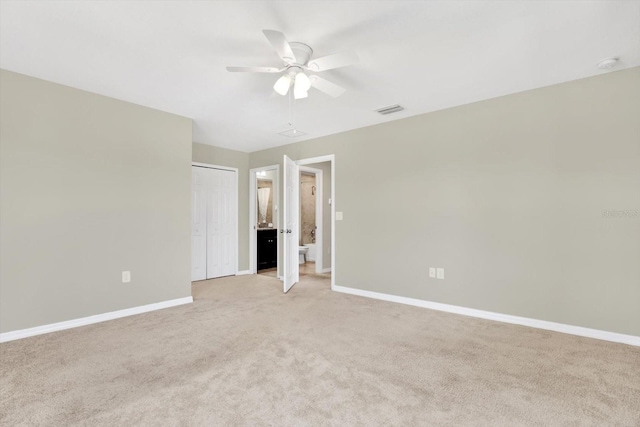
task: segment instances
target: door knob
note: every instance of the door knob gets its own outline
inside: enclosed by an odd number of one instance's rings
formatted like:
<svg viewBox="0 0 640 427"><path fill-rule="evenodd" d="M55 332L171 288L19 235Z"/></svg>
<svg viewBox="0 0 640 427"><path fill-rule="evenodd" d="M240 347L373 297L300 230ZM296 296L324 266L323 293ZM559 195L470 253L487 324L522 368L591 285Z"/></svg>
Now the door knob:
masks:
<svg viewBox="0 0 640 427"><path fill-rule="evenodd" d="M284 228L283 230L282 228L280 231L281 234L285 232Z"/></svg>

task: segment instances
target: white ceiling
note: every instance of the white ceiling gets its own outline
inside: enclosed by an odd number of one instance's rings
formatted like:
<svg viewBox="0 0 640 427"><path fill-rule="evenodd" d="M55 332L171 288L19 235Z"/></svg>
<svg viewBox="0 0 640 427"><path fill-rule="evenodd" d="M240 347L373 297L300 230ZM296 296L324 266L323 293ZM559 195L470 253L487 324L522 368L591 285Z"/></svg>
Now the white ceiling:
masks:
<svg viewBox="0 0 640 427"><path fill-rule="evenodd" d="M507 1L299 1L295 2L107 1L1 1L0 6L0 64L2 68L193 118L194 126L193 141L244 151L253 151L305 139L309 139L418 114L607 72L594 66L601 59L616 55L622 59L616 70L640 65L640 1ZM296 124L307 136L294 139L277 134L288 128L288 101L271 90L278 75L229 73L224 66L282 66L279 59L260 30L275 29L284 32L288 40L309 43L317 57L353 48L361 58L358 65L324 72L322 76L347 88L345 95L334 99L311 88L310 97L297 103ZM407 110L385 117L372 111L397 102Z"/></svg>

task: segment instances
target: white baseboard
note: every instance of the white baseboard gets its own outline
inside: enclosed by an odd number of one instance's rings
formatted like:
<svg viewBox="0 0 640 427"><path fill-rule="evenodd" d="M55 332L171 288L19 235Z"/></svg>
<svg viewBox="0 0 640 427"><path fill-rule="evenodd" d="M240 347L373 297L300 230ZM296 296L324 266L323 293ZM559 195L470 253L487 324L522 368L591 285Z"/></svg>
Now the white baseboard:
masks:
<svg viewBox="0 0 640 427"><path fill-rule="evenodd" d="M333 286L332 290L338 292L398 303L441 311L479 318L514 324L569 334L636 346L640 346L640 336L635 336L564 324L541 320L510 315L451 305L405 297L339 286Z"/></svg>
<svg viewBox="0 0 640 427"><path fill-rule="evenodd" d="M326 268L321 271L323 273L330 273L332 270L332 268Z"/></svg>
<svg viewBox="0 0 640 427"><path fill-rule="evenodd" d="M237 275L235 276L248 275L252 274L250 270L241 270L243 271L239 271L235 274Z"/></svg>
<svg viewBox="0 0 640 427"><path fill-rule="evenodd" d="M143 313L185 304L193 303L193 296L181 298L124 309L116 311L56 323L3 333L0 333L0 343L6 342L29 337L48 333L92 324Z"/></svg>

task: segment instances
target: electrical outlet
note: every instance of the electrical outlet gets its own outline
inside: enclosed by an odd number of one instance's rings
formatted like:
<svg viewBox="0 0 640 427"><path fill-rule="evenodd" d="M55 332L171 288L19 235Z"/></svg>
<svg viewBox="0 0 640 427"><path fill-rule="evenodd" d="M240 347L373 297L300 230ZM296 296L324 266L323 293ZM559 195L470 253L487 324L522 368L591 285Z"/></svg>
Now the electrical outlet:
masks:
<svg viewBox="0 0 640 427"><path fill-rule="evenodd" d="M444 279L444 268L437 268L437 279L445 280Z"/></svg>
<svg viewBox="0 0 640 427"><path fill-rule="evenodd" d="M336 221L340 221L343 220L343 212L335 212L335 219Z"/></svg>
<svg viewBox="0 0 640 427"><path fill-rule="evenodd" d="M123 271L122 274L122 283L130 283L131 281L131 272L129 271Z"/></svg>
<svg viewBox="0 0 640 427"><path fill-rule="evenodd" d="M436 278L436 268L430 267L429 270L429 277L432 278Z"/></svg>

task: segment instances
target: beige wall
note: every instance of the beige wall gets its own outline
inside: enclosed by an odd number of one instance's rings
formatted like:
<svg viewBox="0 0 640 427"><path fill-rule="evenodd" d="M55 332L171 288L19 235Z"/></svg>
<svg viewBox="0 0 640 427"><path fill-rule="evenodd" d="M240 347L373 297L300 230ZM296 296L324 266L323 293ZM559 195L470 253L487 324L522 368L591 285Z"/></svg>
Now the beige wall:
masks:
<svg viewBox="0 0 640 427"><path fill-rule="evenodd" d="M249 154L191 143L191 120L6 71L0 73L0 221L0 332L21 329L190 295L189 278L190 253L189 198L191 160L239 168L239 238L240 270L248 269L248 168L282 163L283 153L295 159L336 154L336 210L344 212L344 221L337 222L337 285L363 289L640 336L640 120L640 68L634 68ZM428 266L446 268L446 281L428 278ZM120 283L122 270L132 270L132 284Z"/></svg>
<svg viewBox="0 0 640 427"><path fill-rule="evenodd" d="M178 298L190 296L190 198L191 120L181 117L7 71L1 69L0 74L0 283L0 332L6 332ZM132 271L132 283L120 283L123 270Z"/></svg>
<svg viewBox="0 0 640 427"><path fill-rule="evenodd" d="M196 143L192 143L192 158L193 162L198 162L221 166L232 167L238 169L238 231L239 271L249 270L249 170L248 166L249 162L249 154L242 152Z"/></svg>
<svg viewBox="0 0 640 427"><path fill-rule="evenodd" d="M336 156L336 210L344 212L344 220L336 223L336 285L350 287L640 336L640 214L640 205L640 68L634 68L396 121L250 154L250 167L281 163L283 154L299 159L331 154ZM445 281L428 278L428 266L446 268ZM628 211L628 215L606 213Z"/></svg>

